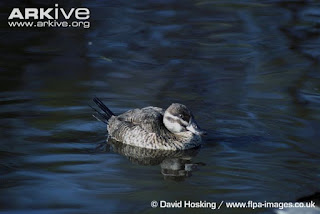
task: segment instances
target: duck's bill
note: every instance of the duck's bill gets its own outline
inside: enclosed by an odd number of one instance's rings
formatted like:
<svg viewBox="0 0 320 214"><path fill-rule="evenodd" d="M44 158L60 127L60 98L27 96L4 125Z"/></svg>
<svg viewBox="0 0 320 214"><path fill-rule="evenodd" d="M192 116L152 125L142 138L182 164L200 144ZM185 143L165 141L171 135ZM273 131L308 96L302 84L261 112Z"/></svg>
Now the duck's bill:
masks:
<svg viewBox="0 0 320 214"><path fill-rule="evenodd" d="M189 124L186 128L187 130L197 135L205 135L207 134L206 131L203 130L199 128L195 121L192 119Z"/></svg>

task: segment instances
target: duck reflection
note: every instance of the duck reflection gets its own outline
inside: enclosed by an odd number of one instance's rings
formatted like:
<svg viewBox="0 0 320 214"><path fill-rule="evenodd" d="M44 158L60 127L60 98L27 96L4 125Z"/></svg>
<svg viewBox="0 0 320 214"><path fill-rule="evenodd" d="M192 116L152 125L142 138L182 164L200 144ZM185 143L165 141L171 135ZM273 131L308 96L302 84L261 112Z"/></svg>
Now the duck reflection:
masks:
<svg viewBox="0 0 320 214"><path fill-rule="evenodd" d="M192 172L197 171L199 167L206 164L202 163L196 163L192 162L192 158L198 154L200 147L195 148L187 150L176 151L166 150L155 150L137 147L130 145L124 144L109 138L105 144L100 145L100 149L107 151L110 149L115 152L125 156L133 163L141 165L160 165L162 174L165 180L169 180L182 181L186 178L192 176Z"/></svg>

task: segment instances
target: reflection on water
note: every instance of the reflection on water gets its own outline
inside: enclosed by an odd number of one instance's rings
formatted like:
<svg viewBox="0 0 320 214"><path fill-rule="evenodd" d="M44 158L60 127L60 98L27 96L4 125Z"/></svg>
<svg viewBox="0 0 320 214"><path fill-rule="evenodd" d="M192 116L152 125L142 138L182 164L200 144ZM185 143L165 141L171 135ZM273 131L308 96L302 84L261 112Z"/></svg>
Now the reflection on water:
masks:
<svg viewBox="0 0 320 214"><path fill-rule="evenodd" d="M160 165L161 169L161 172L165 179L167 179L179 181L191 176L193 171L197 170L199 165L206 165L203 163L193 163L191 158L197 155L200 148L196 148L183 151L157 150L142 148L124 144L116 141L109 138L108 143L112 146L112 150L115 152L125 156L133 163L141 165ZM103 144L99 146L105 151L107 146L107 144Z"/></svg>
<svg viewBox="0 0 320 214"><path fill-rule="evenodd" d="M320 4L317 0L302 1L272 0L199 0L179 2L174 0L121 1L64 1L61 7L90 7L91 15L91 29L31 28L9 28L5 22L11 9L15 7L53 7L52 3L35 0L31 1L0 1L0 15L4 22L0 23L0 174L0 212L13 213L117 213L134 211L140 213L160 213L164 210L150 208L150 200L233 201L292 201L319 191L320 167L320 65L320 30L319 26ZM121 152L131 149L106 145L105 150L95 149L106 137L106 126L91 117L92 112L88 105L94 96L98 96L116 113L152 105L166 108L173 102L184 103L193 112L200 125L209 132L202 147L193 154L176 154L172 156L144 157ZM232 210L222 207L219 213L273 213L273 210ZM175 213L212 213L212 210L195 210L173 209L165 211ZM141 165L144 161L154 163Z"/></svg>

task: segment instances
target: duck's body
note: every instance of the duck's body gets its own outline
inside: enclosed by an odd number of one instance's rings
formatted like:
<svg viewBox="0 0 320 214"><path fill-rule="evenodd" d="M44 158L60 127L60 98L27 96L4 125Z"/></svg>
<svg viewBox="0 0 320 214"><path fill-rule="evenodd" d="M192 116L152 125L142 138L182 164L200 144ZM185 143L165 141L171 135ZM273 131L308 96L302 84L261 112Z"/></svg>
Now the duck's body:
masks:
<svg viewBox="0 0 320 214"><path fill-rule="evenodd" d="M130 110L118 116L113 116L109 119L107 128L110 136L114 139L118 141L122 142L126 144L150 149L173 150L183 150L195 147L200 145L201 139L199 135L196 135L189 131L184 132L180 133L173 133L168 130L165 126L163 122L164 110L160 108L154 107L144 107L146 108Z"/></svg>
<svg viewBox="0 0 320 214"><path fill-rule="evenodd" d="M110 137L125 144L131 145L144 148L162 150L185 150L199 146L201 142L201 135L203 133L196 124L191 113L184 105L175 103L170 106L166 111L160 108L151 106L139 109L130 110L120 115L116 116L97 98L93 99L106 114L102 115L107 124L108 124L107 129Z"/></svg>

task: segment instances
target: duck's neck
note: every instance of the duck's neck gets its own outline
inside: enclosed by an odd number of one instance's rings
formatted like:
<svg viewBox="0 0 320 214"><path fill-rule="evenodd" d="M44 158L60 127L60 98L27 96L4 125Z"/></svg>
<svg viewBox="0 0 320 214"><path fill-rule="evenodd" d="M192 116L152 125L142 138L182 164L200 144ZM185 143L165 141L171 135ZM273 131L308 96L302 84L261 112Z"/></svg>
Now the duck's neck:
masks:
<svg viewBox="0 0 320 214"><path fill-rule="evenodd" d="M186 143L194 138L195 136L192 132L186 131L187 132L182 132L176 133L174 134L179 141L182 142Z"/></svg>

